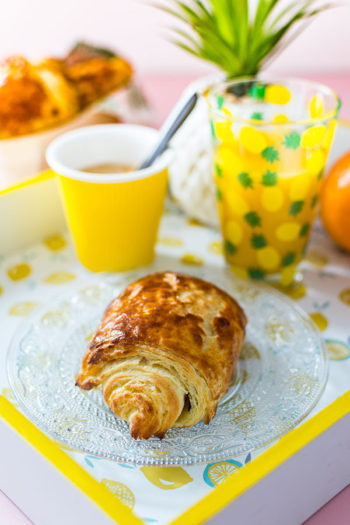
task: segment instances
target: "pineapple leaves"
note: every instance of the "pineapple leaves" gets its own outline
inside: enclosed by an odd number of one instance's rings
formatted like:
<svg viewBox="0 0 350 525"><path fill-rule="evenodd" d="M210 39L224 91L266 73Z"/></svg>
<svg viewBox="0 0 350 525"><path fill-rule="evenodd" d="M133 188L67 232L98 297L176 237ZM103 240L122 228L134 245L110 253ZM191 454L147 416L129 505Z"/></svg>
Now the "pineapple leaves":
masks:
<svg viewBox="0 0 350 525"><path fill-rule="evenodd" d="M158 7L169 14L178 18L181 22L186 24L193 28L195 36L194 38L192 31L182 30L178 28L173 28L174 32L181 37L181 40L172 40L175 44L187 51L203 59L216 64L225 71L239 66L239 62L232 48L232 43L226 41L221 32L217 30L217 21L214 14L208 11L200 0L191 0L191 7L185 2L174 0L178 10L166 6L160 5ZM222 2L229 0L219 0Z"/></svg>
<svg viewBox="0 0 350 525"><path fill-rule="evenodd" d="M176 26L170 29L176 34L176 39L172 39L173 43L190 53L204 60L214 63L227 74L228 78L233 78L245 75L254 75L265 65L266 61L277 55L283 45L287 44L295 37L296 32L291 30L303 20L307 20L332 6L328 5L314 6L317 0L302 0L290 2L285 8L279 8L281 1L277 0L257 0L255 8L248 0L168 0L169 5L159 4L155 6L181 22L180 27Z"/></svg>

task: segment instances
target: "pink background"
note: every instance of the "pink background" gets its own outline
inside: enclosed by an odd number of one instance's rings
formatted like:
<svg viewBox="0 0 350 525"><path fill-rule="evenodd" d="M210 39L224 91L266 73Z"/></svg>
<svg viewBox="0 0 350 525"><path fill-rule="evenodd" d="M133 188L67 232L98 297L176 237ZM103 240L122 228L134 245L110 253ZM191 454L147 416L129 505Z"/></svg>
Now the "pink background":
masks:
<svg viewBox="0 0 350 525"><path fill-rule="evenodd" d="M212 67L197 60L168 43L164 38L168 33L165 28L173 22L167 15L151 7L149 0L62 0L55 2L40 0L12 0L4 5L2 9L0 39L0 58L16 52L33 58L53 54L62 54L77 40L84 39L116 49L131 60L142 82L145 92L157 111L157 123L161 123L183 88L194 78L213 71ZM343 102L342 117L350 119L350 33L350 0L342 0L341 6L321 15L309 25L306 32L298 37L271 65L270 70L287 75L298 75L319 80L328 84L338 92ZM350 521L350 486L307 521L307 525L349 525ZM31 523L15 505L0 491L0 525L26 525ZM167 0L158 0L165 5Z"/></svg>
<svg viewBox="0 0 350 525"><path fill-rule="evenodd" d="M130 58L138 72L157 73L206 73L212 69L166 41L165 36L170 34L166 28L175 22L168 15L152 7L153 0L61 0L57 1L33 0L12 0L3 3L1 13L0 56L16 52L34 56L53 53L59 54L63 52L76 40L86 39L115 48ZM309 24L307 30L296 39L288 49L279 56L272 66L274 70L289 74L350 72L350 60L348 51L350 47L350 0L333 1L339 6L321 14ZM155 0L159 3L169 5L170 0ZM282 5L291 1L282 0ZM252 5L257 0L251 0Z"/></svg>

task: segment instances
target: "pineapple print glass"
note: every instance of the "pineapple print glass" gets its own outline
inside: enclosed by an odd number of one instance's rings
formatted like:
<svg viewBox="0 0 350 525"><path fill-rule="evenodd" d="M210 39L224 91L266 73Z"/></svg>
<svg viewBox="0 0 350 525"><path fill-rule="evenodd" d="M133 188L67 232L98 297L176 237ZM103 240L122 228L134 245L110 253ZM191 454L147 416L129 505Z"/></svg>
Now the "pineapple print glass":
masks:
<svg viewBox="0 0 350 525"><path fill-rule="evenodd" d="M332 141L340 103L338 97L327 87L310 82L294 80L270 80L245 79L222 84L213 88L208 95L214 150L214 174L225 256L234 271L241 276L254 279L269 279L285 286L291 285L295 278L297 266L305 251L314 217L316 213L321 182L327 157Z"/></svg>

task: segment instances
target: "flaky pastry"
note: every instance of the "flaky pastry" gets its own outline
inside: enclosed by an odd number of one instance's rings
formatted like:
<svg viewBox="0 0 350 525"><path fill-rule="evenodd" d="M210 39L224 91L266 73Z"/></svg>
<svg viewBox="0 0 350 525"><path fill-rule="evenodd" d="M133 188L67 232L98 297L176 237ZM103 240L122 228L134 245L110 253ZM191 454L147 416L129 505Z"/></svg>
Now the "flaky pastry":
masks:
<svg viewBox="0 0 350 525"><path fill-rule="evenodd" d="M150 274L131 284L107 307L101 322L88 345L76 383L80 388L88 390L101 385L106 403L116 415L129 422L130 433L133 438L146 439L152 436L162 437L170 427L189 427L203 419L207 425L215 415L219 400L226 393L235 371L245 334L246 317L238 303L229 295L211 283L187 275L171 272Z"/></svg>

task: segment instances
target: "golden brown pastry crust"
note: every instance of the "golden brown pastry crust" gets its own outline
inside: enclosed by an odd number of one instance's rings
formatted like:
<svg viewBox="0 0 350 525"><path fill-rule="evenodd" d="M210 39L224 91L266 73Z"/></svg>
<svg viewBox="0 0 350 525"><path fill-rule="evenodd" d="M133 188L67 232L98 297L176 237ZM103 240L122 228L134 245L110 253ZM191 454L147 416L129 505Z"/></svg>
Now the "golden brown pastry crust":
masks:
<svg viewBox="0 0 350 525"><path fill-rule="evenodd" d="M0 92L0 138L7 138L33 132L45 127L51 126L74 115L79 109L78 97L73 86L58 72L43 66L35 66L20 56L12 56L0 62L0 75L1 79Z"/></svg>
<svg viewBox="0 0 350 525"><path fill-rule="evenodd" d="M105 50L100 50L87 45L79 44L63 59L48 58L37 64L33 64L21 56L17 55L6 58L0 62L0 139L6 139L42 130L60 124L73 117L89 105L130 82L133 73L132 68L128 61Z"/></svg>
<svg viewBox="0 0 350 525"><path fill-rule="evenodd" d="M173 272L165 272L148 275L131 284L107 307L102 320L88 346L76 384L87 390L102 384L106 402L117 415L129 421L131 435L136 438L147 438L153 435L162 436L171 426L191 426L203 418L205 423L209 423L216 411L218 402L227 390L235 370L244 339L246 320L243 310L233 298L212 284L197 278Z"/></svg>

